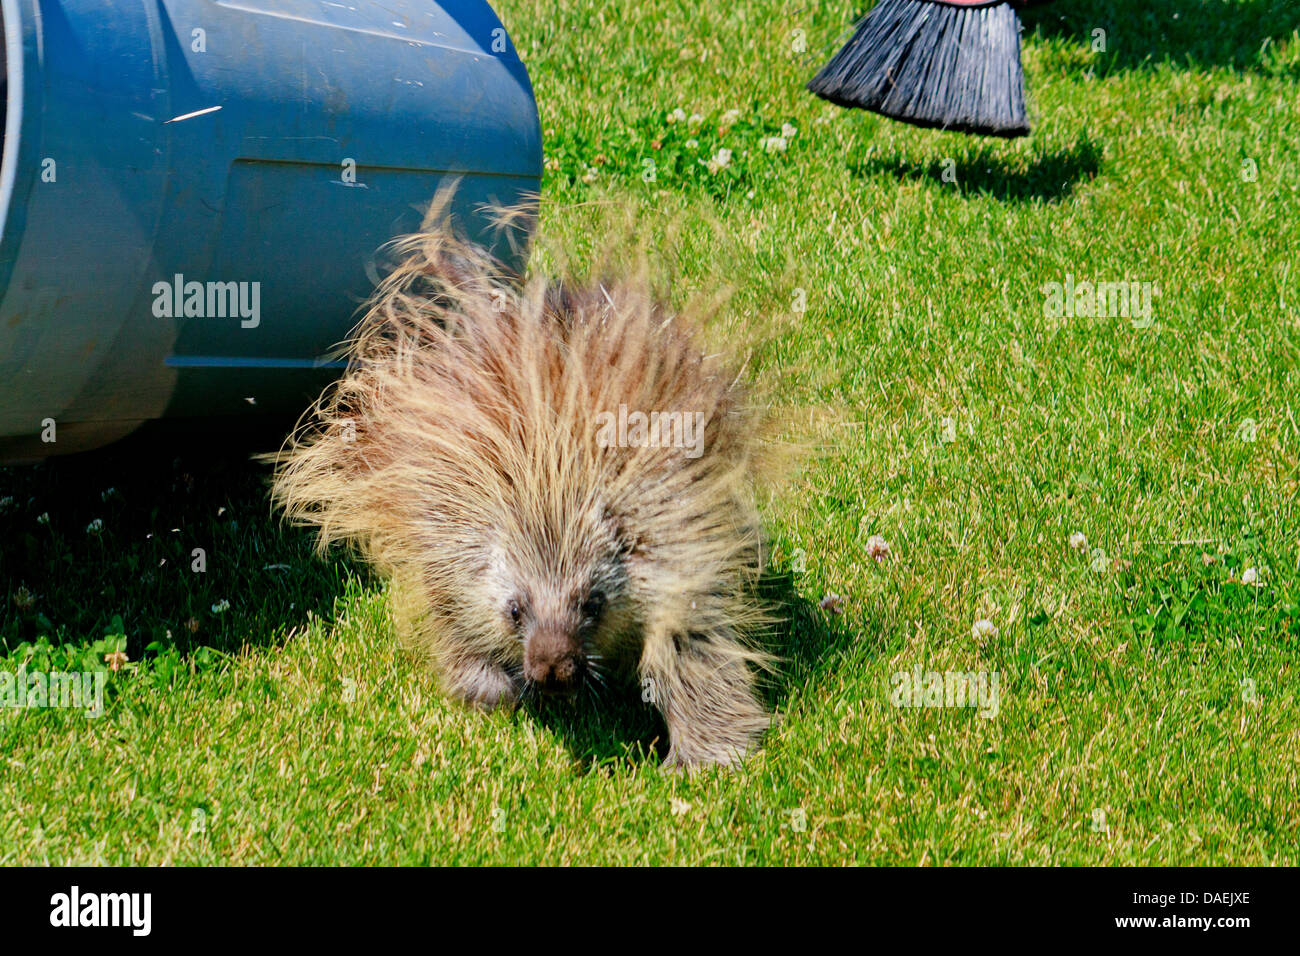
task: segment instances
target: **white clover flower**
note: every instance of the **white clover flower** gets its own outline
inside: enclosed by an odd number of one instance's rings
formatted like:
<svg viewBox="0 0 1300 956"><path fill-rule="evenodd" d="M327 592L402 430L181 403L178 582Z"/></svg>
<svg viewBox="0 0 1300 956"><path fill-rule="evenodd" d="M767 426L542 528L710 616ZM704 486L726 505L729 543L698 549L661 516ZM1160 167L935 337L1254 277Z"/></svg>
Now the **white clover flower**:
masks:
<svg viewBox="0 0 1300 956"><path fill-rule="evenodd" d="M223 599L211 606L211 612L215 614L220 614L229 611L231 606L229 600Z"/></svg>
<svg viewBox="0 0 1300 956"><path fill-rule="evenodd" d="M692 113L689 117L687 121L689 127L695 129L702 125L704 120L704 115L697 113Z"/></svg>
<svg viewBox="0 0 1300 956"><path fill-rule="evenodd" d="M971 632L974 639L981 643L997 637L999 632L997 627L989 619L980 619L975 622Z"/></svg>
<svg viewBox="0 0 1300 956"><path fill-rule="evenodd" d="M668 114L666 120L669 125L681 122L685 122L687 119L685 112L682 108L678 107Z"/></svg>
<svg viewBox="0 0 1300 956"><path fill-rule="evenodd" d="M1087 551L1088 547L1088 541L1086 535L1082 532L1076 531L1069 536L1069 545L1072 550L1081 554Z"/></svg>
<svg viewBox="0 0 1300 956"><path fill-rule="evenodd" d="M720 170L729 166L732 158L732 150L725 148L720 148L716 154L706 163L707 167L711 173L716 173Z"/></svg>
<svg viewBox="0 0 1300 956"><path fill-rule="evenodd" d="M737 109L729 109L723 113L721 120L719 124L720 131L725 131L735 125L741 119L741 112Z"/></svg>
<svg viewBox="0 0 1300 956"><path fill-rule="evenodd" d="M765 151L769 153L776 152L784 152L787 147L787 142L784 137L776 136L763 139L763 147Z"/></svg>
<svg viewBox="0 0 1300 956"><path fill-rule="evenodd" d="M789 123L784 123L781 130L781 136L788 140L794 138L798 131L797 127Z"/></svg>
<svg viewBox="0 0 1300 956"><path fill-rule="evenodd" d="M44 512L36 519L37 523L43 525L48 525L50 522L50 518L48 512Z"/></svg>
<svg viewBox="0 0 1300 956"><path fill-rule="evenodd" d="M699 145L698 140L693 138L689 139L685 142L685 146L689 149L697 149Z"/></svg>
<svg viewBox="0 0 1300 956"><path fill-rule="evenodd" d="M883 536L877 534L869 537L866 544L867 552L870 557L878 563L885 561L892 556L890 545Z"/></svg>
<svg viewBox="0 0 1300 956"><path fill-rule="evenodd" d="M944 417L940 423L940 437L941 443L948 444L956 441L956 427L954 419L950 417Z"/></svg>
<svg viewBox="0 0 1300 956"><path fill-rule="evenodd" d="M589 184L597 181L598 177L597 170L593 167L589 167L582 177L582 181Z"/></svg>
<svg viewBox="0 0 1300 956"><path fill-rule="evenodd" d="M1263 585L1259 580L1259 575L1257 569L1253 567L1249 567L1244 569L1241 575L1241 581L1242 585L1259 587Z"/></svg>
<svg viewBox="0 0 1300 956"><path fill-rule="evenodd" d="M86 531L90 534L98 534L102 532L103 526L102 519L96 518L87 526Z"/></svg>

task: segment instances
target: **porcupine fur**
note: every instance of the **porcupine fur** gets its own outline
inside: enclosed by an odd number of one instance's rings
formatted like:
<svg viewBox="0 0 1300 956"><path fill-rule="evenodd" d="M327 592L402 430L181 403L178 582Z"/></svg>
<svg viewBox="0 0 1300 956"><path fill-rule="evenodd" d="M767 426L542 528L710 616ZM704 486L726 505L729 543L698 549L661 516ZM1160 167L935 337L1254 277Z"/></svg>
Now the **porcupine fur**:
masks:
<svg viewBox="0 0 1300 956"><path fill-rule="evenodd" d="M752 751L770 720L756 693L757 672L773 660L753 640L770 618L755 592L764 554L753 479L761 417L734 363L702 352L691 317L669 309L643 280L572 282L537 277L521 282L443 221L391 245L398 265L381 284L347 346L348 370L321 398L276 458L272 499L296 522L316 526L321 551L336 541L350 544L392 581L397 630L413 647L430 659L446 692L485 709L512 704L538 691L571 692L585 680L628 684L660 710L669 734L668 768L734 763ZM649 441L610 443L609 421L622 407L632 411L702 413L704 426L698 457L693 447L654 447Z"/></svg>

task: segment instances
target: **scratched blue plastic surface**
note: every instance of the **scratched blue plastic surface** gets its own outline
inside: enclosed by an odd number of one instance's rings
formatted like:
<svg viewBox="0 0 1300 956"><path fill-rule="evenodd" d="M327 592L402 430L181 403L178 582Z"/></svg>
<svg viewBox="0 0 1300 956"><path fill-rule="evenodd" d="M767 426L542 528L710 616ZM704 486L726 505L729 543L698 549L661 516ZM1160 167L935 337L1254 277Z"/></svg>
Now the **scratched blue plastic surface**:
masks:
<svg viewBox="0 0 1300 956"><path fill-rule="evenodd" d="M473 232L483 227L476 210L484 202L512 203L540 188L541 144L536 106L526 72L498 18L484 2L264 0L0 0L5 19L9 96L0 184L0 458L7 438L22 444L48 418L72 426L78 448L101 443L141 421L172 415L238 414L300 401L300 376L346 334L373 283L375 251L384 241L415 228L440 182L458 176L457 213ZM233 317L157 315L157 283L183 281L258 283L258 322Z"/></svg>

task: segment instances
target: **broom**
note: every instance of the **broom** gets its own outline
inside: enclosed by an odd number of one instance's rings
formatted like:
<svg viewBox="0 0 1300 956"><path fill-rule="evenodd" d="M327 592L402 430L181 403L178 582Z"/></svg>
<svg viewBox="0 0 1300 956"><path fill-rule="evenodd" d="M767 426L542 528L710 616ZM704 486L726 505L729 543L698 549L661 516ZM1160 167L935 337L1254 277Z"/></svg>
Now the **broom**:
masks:
<svg viewBox="0 0 1300 956"><path fill-rule="evenodd" d="M1049 0L881 0L859 24L853 37L807 85L813 93L837 105L862 108L919 126L1005 137L1025 136L1029 131L1019 39L1020 23L1014 8L1035 5Z"/></svg>

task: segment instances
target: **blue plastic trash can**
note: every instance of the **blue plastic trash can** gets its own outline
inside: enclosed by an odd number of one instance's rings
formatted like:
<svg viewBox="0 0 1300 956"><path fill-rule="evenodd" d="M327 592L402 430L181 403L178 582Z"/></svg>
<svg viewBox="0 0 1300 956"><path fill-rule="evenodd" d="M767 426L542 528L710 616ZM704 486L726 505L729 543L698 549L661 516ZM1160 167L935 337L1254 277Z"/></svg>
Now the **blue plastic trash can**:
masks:
<svg viewBox="0 0 1300 956"><path fill-rule="evenodd" d="M0 180L0 460L28 460L100 446L156 419L294 414L336 369L321 360L355 323L357 307L374 285L376 252L390 238L415 229L442 182L459 178L454 213L487 242L485 203L512 204L540 190L541 140L537 110L527 73L500 21L483 0L439 3L424 0L0 0L4 23L5 118Z"/></svg>

